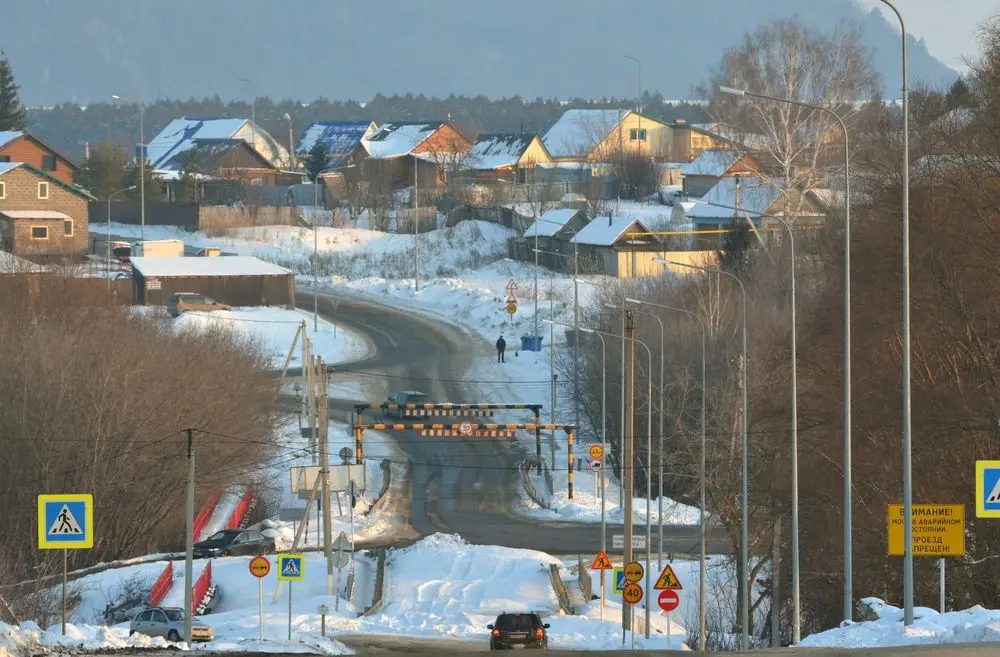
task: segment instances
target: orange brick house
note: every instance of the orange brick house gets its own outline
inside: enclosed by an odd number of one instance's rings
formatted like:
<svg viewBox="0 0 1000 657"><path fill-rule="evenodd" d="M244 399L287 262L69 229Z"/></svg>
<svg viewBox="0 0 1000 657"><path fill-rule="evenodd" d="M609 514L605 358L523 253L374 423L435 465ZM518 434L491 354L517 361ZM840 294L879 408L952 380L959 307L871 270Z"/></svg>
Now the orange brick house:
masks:
<svg viewBox="0 0 1000 657"><path fill-rule="evenodd" d="M73 183L79 167L77 165L34 135L20 131L0 131L0 163L23 162L31 165L67 183Z"/></svg>
<svg viewBox="0 0 1000 657"><path fill-rule="evenodd" d="M86 253L89 239L88 202L95 199L82 189L27 163L0 163L0 249L21 257L46 259L57 256L61 257L78 256Z"/></svg>

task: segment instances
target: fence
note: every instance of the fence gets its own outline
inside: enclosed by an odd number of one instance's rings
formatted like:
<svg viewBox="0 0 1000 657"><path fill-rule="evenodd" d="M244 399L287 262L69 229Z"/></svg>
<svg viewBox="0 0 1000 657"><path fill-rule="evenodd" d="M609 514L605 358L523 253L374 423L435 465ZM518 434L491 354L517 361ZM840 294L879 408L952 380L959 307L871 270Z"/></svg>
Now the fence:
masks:
<svg viewBox="0 0 1000 657"><path fill-rule="evenodd" d="M210 598L208 596L210 588L212 588L212 561L209 561L193 587L192 591L193 597L193 604L198 613L203 612Z"/></svg>
<svg viewBox="0 0 1000 657"><path fill-rule="evenodd" d="M149 606L154 607L159 606L162 601L171 588L173 581L173 562L168 562L164 570L153 585L150 591L149 602Z"/></svg>
<svg viewBox="0 0 1000 657"><path fill-rule="evenodd" d="M246 489L240 501L235 508L227 523L227 529L237 529L241 528L243 521L247 514L254 496L254 485L250 484Z"/></svg>
<svg viewBox="0 0 1000 657"><path fill-rule="evenodd" d="M220 230L232 228L277 225L294 225L297 214L301 210L294 207L253 205L236 206L154 202L147 202L145 210L145 224L178 226L191 230ZM110 204L111 222L136 225L141 223L140 203L133 201L115 201ZM108 203L97 201L89 204L90 226L98 226L108 219Z"/></svg>
<svg viewBox="0 0 1000 657"><path fill-rule="evenodd" d="M213 494L196 516L194 523L193 534L193 540L197 542L205 526L212 516L219 501L219 494Z"/></svg>

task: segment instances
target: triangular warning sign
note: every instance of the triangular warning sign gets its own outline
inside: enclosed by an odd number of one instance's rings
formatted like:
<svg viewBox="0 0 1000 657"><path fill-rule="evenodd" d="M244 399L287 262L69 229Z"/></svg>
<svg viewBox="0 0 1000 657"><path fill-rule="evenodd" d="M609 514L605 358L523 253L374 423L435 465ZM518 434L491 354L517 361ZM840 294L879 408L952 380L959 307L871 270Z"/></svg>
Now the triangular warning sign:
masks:
<svg viewBox="0 0 1000 657"><path fill-rule="evenodd" d="M295 559L287 559L284 563L282 575L286 577L298 577L300 574L298 563Z"/></svg>
<svg viewBox="0 0 1000 657"><path fill-rule="evenodd" d="M661 573L654 586L654 589L659 590L682 590L683 588L671 565L667 564Z"/></svg>
<svg viewBox="0 0 1000 657"><path fill-rule="evenodd" d="M992 490L986 500L987 503L996 503L1000 502L1000 479L998 479Z"/></svg>
<svg viewBox="0 0 1000 657"><path fill-rule="evenodd" d="M591 570L612 570L613 566L605 552L602 549L595 558L591 566Z"/></svg>
<svg viewBox="0 0 1000 657"><path fill-rule="evenodd" d="M65 503L48 531L48 535L64 535L83 534L83 530L68 506Z"/></svg>

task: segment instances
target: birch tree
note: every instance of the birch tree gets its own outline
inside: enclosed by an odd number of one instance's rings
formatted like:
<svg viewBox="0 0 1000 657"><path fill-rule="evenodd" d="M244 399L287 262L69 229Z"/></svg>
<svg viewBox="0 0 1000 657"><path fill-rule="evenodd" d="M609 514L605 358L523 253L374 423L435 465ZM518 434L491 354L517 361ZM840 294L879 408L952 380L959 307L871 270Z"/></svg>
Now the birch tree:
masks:
<svg viewBox="0 0 1000 657"><path fill-rule="evenodd" d="M730 87L777 98L819 105L849 119L856 102L877 95L879 80L871 61L871 53L861 44L862 32L858 25L841 23L828 35L807 26L796 19L781 19L745 34L742 42L726 52L700 94L710 101L708 113L727 130L736 149L752 153L764 164L761 176L765 182L784 193L784 214L793 219L801 213L804 199L790 190L806 190L826 182L823 167L834 161L834 153L844 146L839 126L829 114L806 107L747 96L741 97L720 92L720 87ZM834 168L841 162L837 157Z"/></svg>

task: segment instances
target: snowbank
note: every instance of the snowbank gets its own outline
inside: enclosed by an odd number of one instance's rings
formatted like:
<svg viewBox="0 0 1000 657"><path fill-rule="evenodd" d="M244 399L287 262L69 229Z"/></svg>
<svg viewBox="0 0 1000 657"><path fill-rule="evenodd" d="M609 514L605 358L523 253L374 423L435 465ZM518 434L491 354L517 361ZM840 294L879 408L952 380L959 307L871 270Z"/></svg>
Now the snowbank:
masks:
<svg viewBox="0 0 1000 657"><path fill-rule="evenodd" d="M862 601L878 616L877 620L853 623L805 637L798 646L805 647L872 648L878 647L956 643L1000 642L1000 611L986 609L978 605L963 611L941 613L932 609L919 607L914 609L915 622L907 627L902 624L903 610L876 598L866 598Z"/></svg>
<svg viewBox="0 0 1000 657"><path fill-rule="evenodd" d="M311 313L301 310L292 310L274 307L242 307L227 311L187 312L174 319L164 315L164 321L170 321L173 330L212 330L220 327L250 334L261 341L275 368L279 368L284 364L299 326L305 321L307 336L312 340L314 353L330 364L354 361L363 358L368 352L369 347L366 339L355 332L322 319L318 322L318 330L314 330ZM301 358L301 339L292 355L289 367L297 367ZM142 312L152 315L157 315L156 309L145 308Z"/></svg>
<svg viewBox="0 0 1000 657"><path fill-rule="evenodd" d="M13 626L0 622L0 657L24 657L42 655L48 652L82 651L91 652L111 649L165 647L169 645L164 639L137 635L129 638L127 630L114 630L106 626L95 626L67 624L65 637L61 632L61 626L57 624L46 630L42 630L38 625L32 622L25 622L18 626Z"/></svg>

